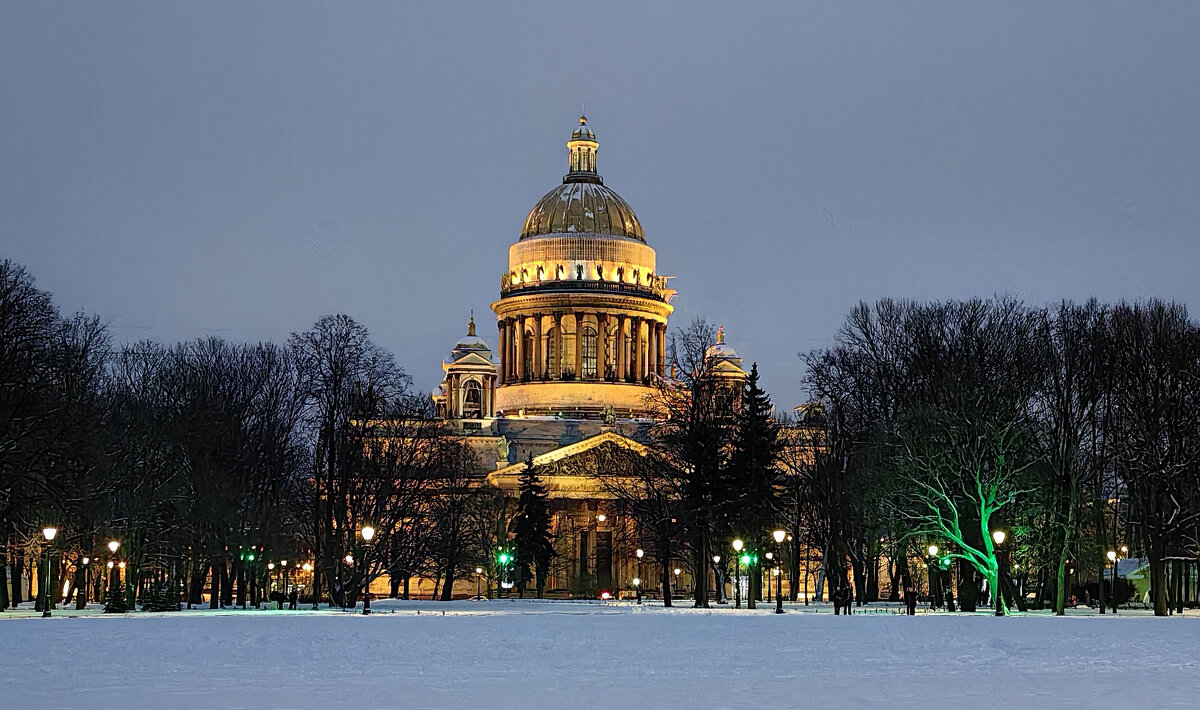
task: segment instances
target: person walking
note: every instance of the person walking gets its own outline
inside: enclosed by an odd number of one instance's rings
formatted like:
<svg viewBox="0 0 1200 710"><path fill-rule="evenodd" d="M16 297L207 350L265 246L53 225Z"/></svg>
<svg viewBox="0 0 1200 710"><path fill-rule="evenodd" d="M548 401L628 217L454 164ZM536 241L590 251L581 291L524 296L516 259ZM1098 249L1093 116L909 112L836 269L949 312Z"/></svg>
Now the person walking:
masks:
<svg viewBox="0 0 1200 710"><path fill-rule="evenodd" d="M904 596L908 615L916 615L917 595L916 590L912 584L911 579L906 579L904 592Z"/></svg>

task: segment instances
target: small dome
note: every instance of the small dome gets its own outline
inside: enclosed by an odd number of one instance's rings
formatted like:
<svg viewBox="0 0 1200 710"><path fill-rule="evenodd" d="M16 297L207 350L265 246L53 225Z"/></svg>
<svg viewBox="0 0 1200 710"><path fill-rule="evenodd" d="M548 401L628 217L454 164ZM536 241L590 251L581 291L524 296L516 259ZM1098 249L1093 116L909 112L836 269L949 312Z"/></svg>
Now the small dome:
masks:
<svg viewBox="0 0 1200 710"><path fill-rule="evenodd" d="M566 182L548 192L530 211L520 235L520 239L542 235L586 233L626 237L645 243L644 233L635 213L625 200L612 190L599 183L587 182Z"/></svg>
<svg viewBox="0 0 1200 710"><path fill-rule="evenodd" d="M474 320L472 315L469 321L468 328L468 334L463 338L458 341L452 350L452 360L456 360L469 352L487 352L490 356L490 349L485 340L476 335L476 329Z"/></svg>
<svg viewBox="0 0 1200 710"><path fill-rule="evenodd" d="M579 120L580 124L573 132L571 135L571 140L588 140L595 141L595 136L591 129L587 127L587 120L586 116L580 116Z"/></svg>
<svg viewBox="0 0 1200 710"><path fill-rule="evenodd" d="M721 359L730 360L739 358L738 352L725 342L725 334L722 326L718 326L717 342L706 350L706 357L719 360Z"/></svg>

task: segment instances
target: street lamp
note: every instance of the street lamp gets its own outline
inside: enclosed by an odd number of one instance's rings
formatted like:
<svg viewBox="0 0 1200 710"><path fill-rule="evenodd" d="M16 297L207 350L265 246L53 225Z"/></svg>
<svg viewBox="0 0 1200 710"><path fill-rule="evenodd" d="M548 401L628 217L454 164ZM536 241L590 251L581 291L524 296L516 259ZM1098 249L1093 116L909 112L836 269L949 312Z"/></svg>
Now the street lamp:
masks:
<svg viewBox="0 0 1200 710"><path fill-rule="evenodd" d="M719 604L725 601L723 596L724 592L724 584L718 567L721 559L721 555L714 554L712 558L714 575L714 579L718 588L717 600Z"/></svg>
<svg viewBox="0 0 1200 710"><path fill-rule="evenodd" d="M1113 609L1113 613L1116 614L1115 595L1115 580L1117 568L1117 563L1118 556L1115 550L1108 550L1107 557L1110 563L1110 604Z"/></svg>
<svg viewBox="0 0 1200 710"><path fill-rule="evenodd" d="M112 540L107 543L107 546L111 553L115 554L120 546L120 542L116 540Z"/></svg>
<svg viewBox="0 0 1200 710"><path fill-rule="evenodd" d="M363 595L364 603L362 615L368 615L371 613L370 604L370 593L369 589L370 577L369 556L370 544L376 532L374 528L369 525L362 526L361 533L364 541L363 562Z"/></svg>
<svg viewBox="0 0 1200 710"><path fill-rule="evenodd" d="M996 589L993 590L995 597L995 616L1003 616L1003 595L1000 587L1004 570L1003 561L1000 559L1001 555L997 554L998 569L996 579ZM1002 546L1006 538L1006 533L1002 530L996 530L992 533L992 537L997 547Z"/></svg>
<svg viewBox="0 0 1200 710"><path fill-rule="evenodd" d="M744 546L742 539L733 539L732 546L735 552L734 560L735 564L735 577L734 581L735 601L735 608L740 610L741 606L740 583L740 553Z"/></svg>
<svg viewBox="0 0 1200 710"><path fill-rule="evenodd" d="M46 553L45 576L45 594L42 617L47 618L51 616L50 604L51 604L50 590L51 580L51 545L58 531L54 526L46 526L42 531L47 542Z"/></svg>
<svg viewBox="0 0 1200 710"><path fill-rule="evenodd" d="M640 580L642 575L642 561L645 553L643 549L639 548L635 552L637 560L638 574L635 580L635 588L636 604L642 604Z"/></svg>
<svg viewBox="0 0 1200 710"><path fill-rule="evenodd" d="M781 588L782 582L782 577L778 565L774 569L776 580L776 614L780 614L784 613L782 602L782 592ZM783 542L787 533L782 529L778 529L773 532L773 537L777 545L781 545Z"/></svg>
<svg viewBox="0 0 1200 710"><path fill-rule="evenodd" d="M673 571L675 579L675 584L674 588L677 592L680 590L679 583L679 576L681 572L680 568L676 567Z"/></svg>
<svg viewBox="0 0 1200 710"><path fill-rule="evenodd" d="M475 572L477 576L477 589L476 598L481 600L481 593L480 588L481 576L483 572L483 567L476 567Z"/></svg>

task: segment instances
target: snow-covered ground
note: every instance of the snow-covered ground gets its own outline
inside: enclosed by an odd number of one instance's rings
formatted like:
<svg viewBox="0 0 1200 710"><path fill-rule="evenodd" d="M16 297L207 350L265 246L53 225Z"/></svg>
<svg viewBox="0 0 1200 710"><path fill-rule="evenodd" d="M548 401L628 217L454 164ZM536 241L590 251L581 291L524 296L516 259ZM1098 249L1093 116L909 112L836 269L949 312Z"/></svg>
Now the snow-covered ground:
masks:
<svg viewBox="0 0 1200 710"><path fill-rule="evenodd" d="M890 708L1195 707L1200 697L1200 618L1157 619L1140 615L1056 618L1035 614L999 619L985 615L922 615L864 614L835 618L825 606L776 616L769 611L668 609L652 606L497 600L485 602L376 602L373 616L329 611L276 612L241 611L70 617L66 609L53 618L10 618L0 622L0 708L254 708L420 708L752 708L863 707L880 703Z"/></svg>

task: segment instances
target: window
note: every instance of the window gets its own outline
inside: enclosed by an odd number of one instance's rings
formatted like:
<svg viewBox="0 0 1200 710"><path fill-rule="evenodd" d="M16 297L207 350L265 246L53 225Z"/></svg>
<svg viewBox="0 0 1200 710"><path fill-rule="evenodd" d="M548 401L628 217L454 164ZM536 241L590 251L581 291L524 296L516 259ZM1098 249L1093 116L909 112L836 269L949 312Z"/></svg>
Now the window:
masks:
<svg viewBox="0 0 1200 710"><path fill-rule="evenodd" d="M556 355L559 351L559 332L557 326L552 326L547 330L544 357L544 367L543 371L549 375L558 371L556 364Z"/></svg>
<svg viewBox="0 0 1200 710"><path fill-rule="evenodd" d="M472 419L477 419L482 417L482 386L476 381L470 380L465 383L464 388L463 418Z"/></svg>
<svg viewBox="0 0 1200 710"><path fill-rule="evenodd" d="M595 378L597 373L597 333L595 328L591 325L585 325L583 329L582 354L582 364L583 376L591 378Z"/></svg>
<svg viewBox="0 0 1200 710"><path fill-rule="evenodd" d="M526 381L533 379L534 365L533 351L534 349L534 338L532 332L526 331L524 335L522 359L523 361L523 379Z"/></svg>

